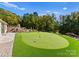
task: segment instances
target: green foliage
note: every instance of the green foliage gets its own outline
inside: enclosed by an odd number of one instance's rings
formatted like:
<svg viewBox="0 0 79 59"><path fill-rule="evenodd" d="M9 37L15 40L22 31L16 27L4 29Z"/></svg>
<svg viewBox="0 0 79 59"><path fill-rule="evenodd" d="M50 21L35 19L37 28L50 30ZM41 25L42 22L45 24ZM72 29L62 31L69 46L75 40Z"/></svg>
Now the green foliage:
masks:
<svg viewBox="0 0 79 59"><path fill-rule="evenodd" d="M63 33L71 32L77 34L79 34L79 12L76 12L72 13L69 15L59 17L61 18L60 21L61 23L60 28L60 32Z"/></svg>
<svg viewBox="0 0 79 59"><path fill-rule="evenodd" d="M15 25L19 24L20 20L19 16L18 16L15 14L9 11L5 10L1 8L0 9L0 19L1 19L8 23L8 25Z"/></svg>
<svg viewBox="0 0 79 59"><path fill-rule="evenodd" d="M38 16L38 14L39 13L35 12L32 14L28 14L28 13L23 15L23 19L21 25L21 26L32 29L35 29L39 31L51 31L55 32L57 30L58 24L56 22L55 16L54 15L50 16L52 15L48 15Z"/></svg>

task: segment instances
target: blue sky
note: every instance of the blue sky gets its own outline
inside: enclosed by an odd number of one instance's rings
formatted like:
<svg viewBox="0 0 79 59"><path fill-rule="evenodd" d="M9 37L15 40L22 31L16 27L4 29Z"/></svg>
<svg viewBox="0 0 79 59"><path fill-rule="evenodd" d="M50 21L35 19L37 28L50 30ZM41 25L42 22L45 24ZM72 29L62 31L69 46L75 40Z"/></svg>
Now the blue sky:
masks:
<svg viewBox="0 0 79 59"><path fill-rule="evenodd" d="M56 16L70 14L71 12L78 11L79 11L79 3L77 2L0 2L0 8L3 8L17 14L18 15L22 15L26 13L31 13L35 11L38 12L39 15L49 14L54 13L56 14Z"/></svg>

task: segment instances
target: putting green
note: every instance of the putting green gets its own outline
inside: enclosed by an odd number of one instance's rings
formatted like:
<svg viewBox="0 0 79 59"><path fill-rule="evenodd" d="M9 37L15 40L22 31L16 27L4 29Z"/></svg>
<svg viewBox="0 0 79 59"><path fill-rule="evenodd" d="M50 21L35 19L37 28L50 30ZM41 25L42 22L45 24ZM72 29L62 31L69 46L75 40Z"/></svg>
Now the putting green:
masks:
<svg viewBox="0 0 79 59"><path fill-rule="evenodd" d="M30 32L26 33L22 33L22 40L24 43L33 47L44 49L58 49L65 48L69 46L69 42L64 38L58 35L53 33L41 32Z"/></svg>

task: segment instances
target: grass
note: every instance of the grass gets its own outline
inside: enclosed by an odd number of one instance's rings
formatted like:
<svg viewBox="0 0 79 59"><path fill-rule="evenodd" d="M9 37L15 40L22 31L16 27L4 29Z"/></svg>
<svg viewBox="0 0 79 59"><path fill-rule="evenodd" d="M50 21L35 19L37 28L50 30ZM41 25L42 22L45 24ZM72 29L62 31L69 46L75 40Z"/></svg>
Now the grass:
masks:
<svg viewBox="0 0 79 59"><path fill-rule="evenodd" d="M19 56L17 57L22 56L20 57L24 56L23 57L25 56L30 57L28 56L35 57L41 57L39 56L43 57L58 56L60 57L61 56L65 57L68 56L79 56L79 41L75 40L75 39L65 35L57 35L53 33L49 33L43 32L45 33L41 32L36 33L38 32L29 32L27 33L17 33L16 36L13 49L13 56Z"/></svg>
<svg viewBox="0 0 79 59"><path fill-rule="evenodd" d="M69 44L69 42L65 39L61 37L60 36L53 33L49 33L45 32L46 33L40 32L30 32L26 33L21 33L22 37L22 41L26 44L27 44L36 48L49 49L58 49L67 47Z"/></svg>

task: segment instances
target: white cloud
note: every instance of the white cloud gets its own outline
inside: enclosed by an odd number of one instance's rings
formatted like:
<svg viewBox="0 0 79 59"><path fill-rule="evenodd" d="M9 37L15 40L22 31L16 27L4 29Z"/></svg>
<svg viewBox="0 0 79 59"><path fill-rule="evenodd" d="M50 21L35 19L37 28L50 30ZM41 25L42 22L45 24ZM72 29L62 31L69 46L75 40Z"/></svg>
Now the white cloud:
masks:
<svg viewBox="0 0 79 59"><path fill-rule="evenodd" d="M50 13L59 14L59 12L57 11L51 11L47 10L46 13Z"/></svg>
<svg viewBox="0 0 79 59"><path fill-rule="evenodd" d="M46 10L48 11L45 11L41 14L43 15L48 13L49 14L55 13L53 14L57 15L61 13L57 11L52 11Z"/></svg>
<svg viewBox="0 0 79 59"><path fill-rule="evenodd" d="M67 7L64 7L63 10L67 10Z"/></svg>
<svg viewBox="0 0 79 59"><path fill-rule="evenodd" d="M57 14L60 12L55 11L52 13Z"/></svg>
<svg viewBox="0 0 79 59"><path fill-rule="evenodd" d="M46 12L48 13L52 11L47 10Z"/></svg>
<svg viewBox="0 0 79 59"><path fill-rule="evenodd" d="M22 7L22 8L17 5L7 2L2 2L4 3L0 3L1 4L5 6L10 7L23 11L26 9Z"/></svg>
<svg viewBox="0 0 79 59"><path fill-rule="evenodd" d="M23 8L18 8L20 7L16 8L22 11L25 11L27 9Z"/></svg>

